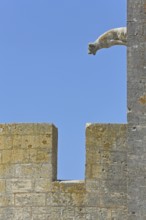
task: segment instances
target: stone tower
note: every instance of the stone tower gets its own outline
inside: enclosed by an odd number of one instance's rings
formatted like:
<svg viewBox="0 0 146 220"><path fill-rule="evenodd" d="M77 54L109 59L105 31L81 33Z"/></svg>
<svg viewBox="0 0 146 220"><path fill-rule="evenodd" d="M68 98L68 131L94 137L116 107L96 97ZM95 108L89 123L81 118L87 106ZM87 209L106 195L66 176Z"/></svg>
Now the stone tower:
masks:
<svg viewBox="0 0 146 220"><path fill-rule="evenodd" d="M128 0L128 104L128 124L91 124L86 126L86 172L84 181L57 181L57 130L55 126L51 124L0 124L0 220L142 220L146 219L146 135L146 39L146 33L145 29L146 23L146 0Z"/></svg>
<svg viewBox="0 0 146 220"><path fill-rule="evenodd" d="M146 219L146 0L128 0L128 83L128 98L127 96L128 104L128 119L127 142L127 166L128 170L127 175L127 197L128 219L134 220L141 219Z"/></svg>

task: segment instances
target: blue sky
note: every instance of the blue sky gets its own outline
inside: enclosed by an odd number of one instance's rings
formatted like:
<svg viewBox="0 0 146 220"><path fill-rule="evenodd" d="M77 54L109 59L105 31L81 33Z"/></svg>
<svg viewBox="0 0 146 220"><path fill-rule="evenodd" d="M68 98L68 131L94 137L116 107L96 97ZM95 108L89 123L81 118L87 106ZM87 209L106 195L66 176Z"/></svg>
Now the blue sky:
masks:
<svg viewBox="0 0 146 220"><path fill-rule="evenodd" d="M98 52L96 56L88 55L87 51L88 43L93 41L101 34L109 29L126 25L126 0L112 0L108 1L98 0L85 1L81 0L75 0L71 1L67 0L58 1L54 0L6 0L0 2L0 74L1 78L0 95L1 104L0 113L0 123L35 122L44 122L53 123L57 126L59 131L58 158L58 179L84 179L85 163L85 126L87 122L102 123L126 123L126 47L122 46L113 47L109 49L104 49Z"/></svg>

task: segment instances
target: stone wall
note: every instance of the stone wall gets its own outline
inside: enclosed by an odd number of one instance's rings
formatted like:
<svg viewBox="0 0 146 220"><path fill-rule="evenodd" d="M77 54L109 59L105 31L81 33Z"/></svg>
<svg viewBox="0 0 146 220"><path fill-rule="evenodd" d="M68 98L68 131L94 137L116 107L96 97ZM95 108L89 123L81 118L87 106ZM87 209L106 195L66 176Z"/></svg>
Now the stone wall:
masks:
<svg viewBox="0 0 146 220"><path fill-rule="evenodd" d="M126 213L127 184L126 179L127 171L126 166L127 162L126 153L126 135L127 125L95 124L88 125L86 129L86 173L85 180L81 181L57 181L56 177L57 169L57 130L54 125L44 124L7 124L5 125L0 125L0 189L1 193L0 200L0 220L55 220L59 220L105 219L109 220L118 219L125 219Z"/></svg>
<svg viewBox="0 0 146 220"><path fill-rule="evenodd" d="M86 177L85 181L86 191L87 200L85 204L88 217L82 219L105 220L125 220L127 215L127 148L126 143L127 129L127 125L121 124L92 124L86 128Z"/></svg>
<svg viewBox="0 0 146 220"><path fill-rule="evenodd" d="M5 125L0 125L0 220L6 220L37 219L43 219L40 217L36 218L38 208L41 207L46 207L46 203L47 199L46 193L50 189L52 181L56 180L57 170L57 129L53 125L43 124L7 124ZM38 214L42 214L43 210Z"/></svg>

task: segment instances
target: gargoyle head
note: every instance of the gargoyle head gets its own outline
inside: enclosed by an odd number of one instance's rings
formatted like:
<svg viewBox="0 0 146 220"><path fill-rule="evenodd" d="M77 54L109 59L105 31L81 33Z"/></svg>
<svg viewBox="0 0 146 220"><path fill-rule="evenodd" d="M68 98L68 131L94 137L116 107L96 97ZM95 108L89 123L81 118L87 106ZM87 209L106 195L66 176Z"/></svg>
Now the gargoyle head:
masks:
<svg viewBox="0 0 146 220"><path fill-rule="evenodd" d="M95 43L89 43L88 46L88 54L91 54L96 55L97 50L99 50L100 49L97 44L95 46Z"/></svg>

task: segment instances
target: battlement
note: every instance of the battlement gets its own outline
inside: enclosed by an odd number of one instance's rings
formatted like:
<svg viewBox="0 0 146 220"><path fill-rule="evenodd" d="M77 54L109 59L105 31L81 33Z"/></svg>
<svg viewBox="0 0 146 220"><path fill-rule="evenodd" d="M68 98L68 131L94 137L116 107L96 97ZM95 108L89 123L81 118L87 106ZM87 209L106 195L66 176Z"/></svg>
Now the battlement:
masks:
<svg viewBox="0 0 146 220"><path fill-rule="evenodd" d="M91 219L97 216L97 210L100 211L98 215L104 215L106 219L118 210L119 214L126 205L126 134L127 126L115 124L91 124L86 127L86 175L84 181L57 181L57 128L51 124L6 124L0 126L0 184L1 188L0 211L0 219L21 219L21 215L25 219L61 219L65 220L72 216L76 218L81 215L85 220L88 215Z"/></svg>
<svg viewBox="0 0 146 220"><path fill-rule="evenodd" d="M22 173L25 169L25 168L29 169L28 175L33 175L37 172L38 177L43 178L47 178L51 181L56 180L57 176L57 130L54 125L44 124L4 124L0 126L0 139L1 161L1 167L6 167L11 165L12 170L13 171L9 173L11 178L17 177L14 175L17 174L18 178L27 178L27 174ZM39 168L41 163L41 169L45 170L43 173Z"/></svg>

